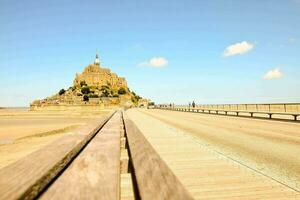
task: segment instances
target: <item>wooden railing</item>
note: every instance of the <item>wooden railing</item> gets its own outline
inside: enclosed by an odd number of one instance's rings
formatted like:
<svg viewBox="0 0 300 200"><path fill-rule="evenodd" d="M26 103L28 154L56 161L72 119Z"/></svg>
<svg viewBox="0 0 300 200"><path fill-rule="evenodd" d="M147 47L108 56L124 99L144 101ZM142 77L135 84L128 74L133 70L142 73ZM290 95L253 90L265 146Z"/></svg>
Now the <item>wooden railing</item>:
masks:
<svg viewBox="0 0 300 200"><path fill-rule="evenodd" d="M300 113L300 103L270 103L268 104L210 104L196 105L194 108L198 109L213 110L227 110L227 111L231 110L236 111L236 110L241 111L248 111L259 112L257 111L264 112L285 113ZM176 108L189 108L193 109L192 105L171 105L171 107ZM165 106L170 107L169 105L165 105Z"/></svg>
<svg viewBox="0 0 300 200"><path fill-rule="evenodd" d="M60 138L54 142L16 162L0 170L0 200L15 199L98 199L116 200L120 199L120 174L124 167L121 163L121 158L120 154L122 146L128 146L130 167L132 166L131 174L133 172L134 191L136 199L143 199L147 200L160 199L193 199L187 191L172 172L163 161L131 120L124 116L121 111L116 111L103 118L78 129L72 133Z"/></svg>
<svg viewBox="0 0 300 200"><path fill-rule="evenodd" d="M182 185L178 179L169 168L156 152L140 131L134 124L126 115L124 118L125 124L125 128L129 146L129 150L132 161L133 168L137 183L138 190L141 199L151 200L158 199L171 199L186 200L193 199L187 191Z"/></svg>
<svg viewBox="0 0 300 200"><path fill-rule="evenodd" d="M288 120L299 121L298 118L300 115L300 113L296 113L278 112L269 112L255 111L249 110L251 111L243 110L229 110L219 109L221 110L215 109L210 109L196 108L192 108L170 107L166 107L158 106L155 108L160 109L162 109L178 111L189 112L201 113L214 114L220 114L227 115L231 116L256 117L264 118L264 114L267 118L272 119L276 119ZM288 116L292 117L291 119L287 118L283 118L282 116ZM278 116L275 118L274 117L274 116ZM240 115L243 114L245 115Z"/></svg>

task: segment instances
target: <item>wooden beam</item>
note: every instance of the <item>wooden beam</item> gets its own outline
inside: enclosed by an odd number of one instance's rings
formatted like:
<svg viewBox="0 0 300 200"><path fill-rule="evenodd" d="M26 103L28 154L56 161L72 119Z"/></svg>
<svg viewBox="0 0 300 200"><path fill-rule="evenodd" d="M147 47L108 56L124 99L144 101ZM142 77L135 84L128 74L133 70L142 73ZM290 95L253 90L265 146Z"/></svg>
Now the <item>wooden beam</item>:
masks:
<svg viewBox="0 0 300 200"><path fill-rule="evenodd" d="M100 119L94 121L73 131L72 133L59 138L52 143L39 150L0 170L0 200L15 199L33 199L37 197L41 191L45 189L48 185L68 164L76 156L104 125L111 117L113 113L110 114Z"/></svg>
<svg viewBox="0 0 300 200"><path fill-rule="evenodd" d="M125 128L129 146L129 153L132 160L132 164L134 173L136 178L138 194L140 198L144 200L165 199L180 200L184 199L186 200L193 199L192 197L178 179L169 168L156 152L140 131L130 119L124 114Z"/></svg>
<svg viewBox="0 0 300 200"><path fill-rule="evenodd" d="M120 153L121 113L117 112L104 126L99 132L75 159L71 164L42 195L39 199L91 199L114 200L118 200L120 193Z"/></svg>

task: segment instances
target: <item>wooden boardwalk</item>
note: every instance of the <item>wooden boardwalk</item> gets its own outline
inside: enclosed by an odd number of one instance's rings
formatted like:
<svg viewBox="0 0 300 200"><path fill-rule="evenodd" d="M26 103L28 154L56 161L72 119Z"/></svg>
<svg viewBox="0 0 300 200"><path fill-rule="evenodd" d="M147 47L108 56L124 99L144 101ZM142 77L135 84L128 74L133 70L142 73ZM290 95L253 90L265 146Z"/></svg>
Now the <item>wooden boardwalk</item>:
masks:
<svg viewBox="0 0 300 200"><path fill-rule="evenodd" d="M156 152L131 120L125 116L123 118L123 112L117 111L105 117L75 131L71 134L59 139L45 147L0 170L0 200L15 199L101 199L107 200L130 199L143 199L147 200L160 199L193 199L191 195Z"/></svg>
<svg viewBox="0 0 300 200"><path fill-rule="evenodd" d="M128 114L154 148L196 200L197 199L300 199L300 194L292 189L277 182L217 153L212 151L198 143L196 139L189 135L183 133L165 124L158 120L148 116L140 112L129 110Z"/></svg>
<svg viewBox="0 0 300 200"><path fill-rule="evenodd" d="M15 199L105 199L109 200L118 199L126 200L137 199L153 200L166 199L178 200L201 199L300 199L300 193L228 158L199 145L196 139L142 113L131 110L125 112L116 111L103 118L78 129L71 134L61 138L51 144L0 170L0 200Z"/></svg>

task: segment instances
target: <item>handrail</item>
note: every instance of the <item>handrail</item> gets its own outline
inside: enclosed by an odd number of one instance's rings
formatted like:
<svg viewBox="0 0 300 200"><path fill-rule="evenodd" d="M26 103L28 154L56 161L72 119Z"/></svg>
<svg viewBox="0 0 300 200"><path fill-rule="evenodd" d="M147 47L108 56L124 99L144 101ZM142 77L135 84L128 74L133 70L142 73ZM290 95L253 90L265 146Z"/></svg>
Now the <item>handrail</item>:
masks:
<svg viewBox="0 0 300 200"><path fill-rule="evenodd" d="M224 113L224 115L226 115L233 116L228 114L231 113L236 113L236 116L240 116L239 113L249 113L250 115L250 117L258 117L253 114L264 114L268 115L268 118L271 119L279 119L277 118L272 118L274 114L275 115L286 115L291 116L293 117L293 121L299 121L298 118L299 115L300 117L300 113L292 113L278 112L274 112L256 111L236 110L232 110L214 109L210 109L192 108L180 108L174 107L176 108L168 107L157 107L155 108L162 109L171 110L189 112L195 112L199 113L200 110L201 112L200 113L216 114L220 114ZM208 112L205 112L206 111Z"/></svg>
<svg viewBox="0 0 300 200"><path fill-rule="evenodd" d="M129 152L132 162L133 169L136 179L139 196L143 200L166 199L179 200L183 199L188 200L193 198L169 168L165 162L163 161L133 122L124 114L125 130L128 140L129 148Z"/></svg>
<svg viewBox="0 0 300 200"><path fill-rule="evenodd" d="M105 117L94 121L73 131L73 134L69 134L56 140L52 143L37 151L25 157L10 165L5 167L0 170L0 200L13 199L35 199L64 169L81 151L114 114L116 112L112 112Z"/></svg>
<svg viewBox="0 0 300 200"><path fill-rule="evenodd" d="M205 104L195 105L195 108L191 105L184 105L164 104L160 104L156 106L160 107L164 107L183 108L191 108L212 109L216 109L221 110L219 109L230 110L239 110L254 111L258 111L279 112L285 112L289 113L293 112L296 113L300 113L300 103L260 103L262 104L256 103L250 103L248 104Z"/></svg>

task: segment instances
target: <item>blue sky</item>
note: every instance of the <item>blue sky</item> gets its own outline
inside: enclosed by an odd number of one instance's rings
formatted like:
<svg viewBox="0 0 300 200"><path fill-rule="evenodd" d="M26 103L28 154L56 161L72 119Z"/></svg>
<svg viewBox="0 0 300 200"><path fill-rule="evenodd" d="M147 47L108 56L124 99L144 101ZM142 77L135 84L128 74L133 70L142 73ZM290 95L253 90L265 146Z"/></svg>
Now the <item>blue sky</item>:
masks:
<svg viewBox="0 0 300 200"><path fill-rule="evenodd" d="M141 96L149 98L158 103L171 102L185 104L193 100L200 104L215 103L250 103L273 102L300 102L300 0L247 0L173 1L167 0L95 1L64 1L60 0L44 1L32 1L0 0L0 106L28 106L32 100L52 95L60 89L71 86L76 72L81 72L87 64L92 63L97 49L99 50L102 64L121 76L126 77L129 87Z"/></svg>

